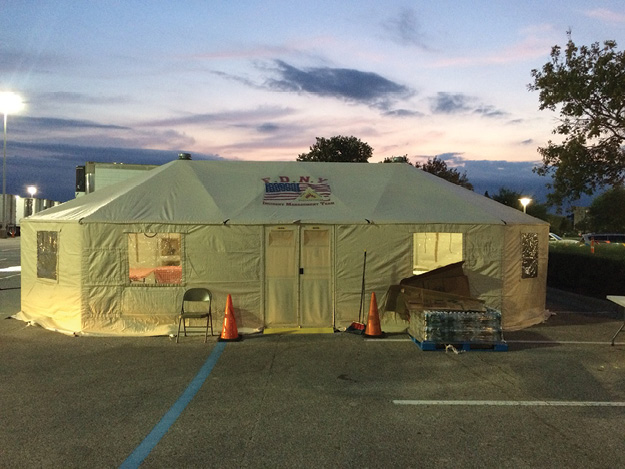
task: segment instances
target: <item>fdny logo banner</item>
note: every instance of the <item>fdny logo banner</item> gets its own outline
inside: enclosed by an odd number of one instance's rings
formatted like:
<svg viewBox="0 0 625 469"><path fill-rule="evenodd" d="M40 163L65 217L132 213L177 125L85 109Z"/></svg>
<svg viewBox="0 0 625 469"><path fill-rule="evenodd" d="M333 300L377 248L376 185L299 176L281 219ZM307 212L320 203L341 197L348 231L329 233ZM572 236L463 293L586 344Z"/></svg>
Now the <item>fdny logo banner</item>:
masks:
<svg viewBox="0 0 625 469"><path fill-rule="evenodd" d="M264 185L264 190L263 205L269 205L292 206L308 206L333 205L331 188L329 184L328 179L319 177L303 176L294 177L290 176L280 176L276 178L262 178Z"/></svg>

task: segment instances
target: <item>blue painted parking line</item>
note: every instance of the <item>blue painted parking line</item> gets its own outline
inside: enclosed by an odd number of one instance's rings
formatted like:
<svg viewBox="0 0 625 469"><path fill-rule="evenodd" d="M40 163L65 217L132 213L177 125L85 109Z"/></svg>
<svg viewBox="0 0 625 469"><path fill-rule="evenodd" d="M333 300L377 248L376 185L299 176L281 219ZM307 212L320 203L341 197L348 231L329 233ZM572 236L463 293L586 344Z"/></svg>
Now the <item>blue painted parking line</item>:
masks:
<svg viewBox="0 0 625 469"><path fill-rule="evenodd" d="M121 464L120 469L125 469L138 468L140 465L167 432L199 390L211 372L224 349L227 343L223 342L218 342L200 370L179 398L146 437L126 460Z"/></svg>

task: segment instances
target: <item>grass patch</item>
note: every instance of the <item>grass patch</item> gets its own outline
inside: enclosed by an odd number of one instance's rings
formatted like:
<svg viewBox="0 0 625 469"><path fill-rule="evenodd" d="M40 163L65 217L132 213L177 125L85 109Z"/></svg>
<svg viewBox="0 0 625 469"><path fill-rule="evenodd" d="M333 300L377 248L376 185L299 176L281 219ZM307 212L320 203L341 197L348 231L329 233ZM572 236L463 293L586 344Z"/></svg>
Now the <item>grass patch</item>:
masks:
<svg viewBox="0 0 625 469"><path fill-rule="evenodd" d="M549 255L548 278L548 286L603 299L608 295L625 295L625 245L619 244L596 244L593 254L590 247L582 244L574 244L556 243L550 244Z"/></svg>
<svg viewBox="0 0 625 469"><path fill-rule="evenodd" d="M591 251L591 247L582 243L550 243L549 248L550 255L553 253L558 253L596 257L610 259L623 260L625 263L625 244L617 243L596 243L594 249L594 255Z"/></svg>

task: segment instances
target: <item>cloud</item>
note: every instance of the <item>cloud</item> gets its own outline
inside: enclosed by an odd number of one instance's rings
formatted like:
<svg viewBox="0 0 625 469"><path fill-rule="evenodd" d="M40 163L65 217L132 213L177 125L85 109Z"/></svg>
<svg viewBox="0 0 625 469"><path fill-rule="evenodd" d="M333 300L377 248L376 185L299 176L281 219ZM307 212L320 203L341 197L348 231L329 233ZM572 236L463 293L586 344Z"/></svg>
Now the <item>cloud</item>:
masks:
<svg viewBox="0 0 625 469"><path fill-rule="evenodd" d="M74 105L78 104L82 105L87 104L128 104L131 98L127 96L118 96L108 97L88 95L83 93L59 91L54 92L39 93L34 98L39 106L44 105L58 105L67 104Z"/></svg>
<svg viewBox="0 0 625 469"><path fill-rule="evenodd" d="M149 147L172 148L190 147L195 145L196 141L194 137L188 135L187 133L172 129L156 130L152 129L140 130L135 130L128 136L119 140L119 146L130 147L137 147L144 148ZM109 145L114 143L112 139L104 137L102 145Z"/></svg>
<svg viewBox="0 0 625 469"><path fill-rule="evenodd" d="M274 71L278 73L279 78L267 80L266 86L271 90L313 94L319 96L330 97L363 104L383 109L387 109L393 101L411 96L412 92L408 87L401 85L372 72L365 72L353 69L324 67L300 69L277 59Z"/></svg>
<svg viewBox="0 0 625 469"><path fill-rule="evenodd" d="M80 120L45 117L35 117L15 116L14 119L22 126L33 132L39 130L65 130L69 129L73 130L80 129L99 129L128 130L129 127L115 125L103 124L88 120Z"/></svg>
<svg viewBox="0 0 625 469"><path fill-rule="evenodd" d="M395 110L391 110L384 112L383 116L394 117L402 118L415 117L421 117L425 115L421 112L404 109L397 109Z"/></svg>
<svg viewBox="0 0 625 469"><path fill-rule="evenodd" d="M601 20L608 23L625 23L625 14L613 11L608 9L602 8L598 8L596 9L585 11L585 15L589 17Z"/></svg>
<svg viewBox="0 0 625 469"><path fill-rule="evenodd" d="M257 130L262 133L273 133L279 130L279 126L277 124L269 123L264 123L258 126L257 125Z"/></svg>
<svg viewBox="0 0 625 469"><path fill-rule="evenodd" d="M184 148L177 150L159 150L135 148L126 148L109 146L105 147L75 145L67 144L30 143L17 142L13 145L22 150L33 150L35 155L41 155L41 158L64 161L69 160L78 164L83 164L88 161L146 164L164 164L175 159L178 152L185 152ZM206 159L210 160L221 159L217 154L200 154L191 152L193 159Z"/></svg>
<svg viewBox="0 0 625 469"><path fill-rule="evenodd" d="M504 117L508 115L506 112L499 110L495 108L491 105L481 105L473 110L473 113L481 115L485 117L490 117L494 118L499 117Z"/></svg>
<svg viewBox="0 0 625 469"><path fill-rule="evenodd" d="M227 112L191 114L176 117L147 121L140 124L143 127L154 127L186 125L212 125L220 123L227 125L237 125L243 123L254 123L255 126L260 121L265 121L291 115L296 111L290 108L271 106L261 106L254 109L226 111Z"/></svg>
<svg viewBox="0 0 625 469"><path fill-rule="evenodd" d="M520 142L522 146L523 145L532 145L534 142L534 140L530 138L531 139L527 139Z"/></svg>
<svg viewBox="0 0 625 469"><path fill-rule="evenodd" d="M536 200L545 201L547 192L546 183L551 180L547 178L536 174L532 171L536 165L536 161L514 162L499 160L495 161L483 160L464 160L463 166L469 180L474 186L476 192L481 193L488 191L491 196L497 193L501 187L511 190L517 191L530 196Z"/></svg>
<svg viewBox="0 0 625 469"><path fill-rule="evenodd" d="M134 148L157 147L167 148L191 146L195 145L195 139L183 132L171 128L161 129L123 126L100 123L89 120L67 119L47 117L14 116L16 123L12 127L12 133L19 135L22 142L27 137L31 143L54 141L54 143L83 146L105 146Z"/></svg>
<svg viewBox="0 0 625 469"><path fill-rule="evenodd" d="M541 202L545 202L548 191L545 184L551 180L533 173L533 168L537 165L538 161L513 162L501 160L471 160L466 158L463 152L448 152L437 155L420 155L416 157L419 161L424 162L434 157L444 161L450 167L459 168L460 173L465 172L469 181L474 187L474 192L481 194L488 191L491 197L498 192L501 187L523 193Z"/></svg>
<svg viewBox="0 0 625 469"><path fill-rule="evenodd" d="M108 132L96 132L71 136L60 137L56 137L55 141L62 144L85 146L89 146L123 148L161 148L174 149L194 146L196 142L194 138L185 133L172 129L134 129L120 134Z"/></svg>
<svg viewBox="0 0 625 469"><path fill-rule="evenodd" d="M478 102L477 98L472 97L462 93L438 92L435 97L430 98L431 103L430 108L432 113L437 114L452 114L471 113L490 118L504 117L508 115L505 111L499 110L492 105L482 104Z"/></svg>
<svg viewBox="0 0 625 469"><path fill-rule="evenodd" d="M233 74L220 71L216 70L212 70L210 73L221 78L238 83L239 83L252 88L262 88L250 79Z"/></svg>
<svg viewBox="0 0 625 469"><path fill-rule="evenodd" d="M75 168L79 165L84 165L87 161L106 162L114 162L132 164L154 164L161 165L177 159L177 153L186 151L183 147L178 150L156 150L137 148L125 148L109 146L103 147L84 145L13 142L11 146L16 156L7 158L7 193L23 195L25 185L36 183L39 190L38 196L54 200L65 201L74 197ZM217 160L222 158L214 154L203 154L191 152L194 160ZM32 179L36 174L36 180Z"/></svg>
<svg viewBox="0 0 625 469"><path fill-rule="evenodd" d="M420 162L425 162L430 159L436 158L445 162L450 167L464 166L465 160L462 152L447 152L442 154L434 155L418 155L417 158Z"/></svg>
<svg viewBox="0 0 625 469"><path fill-rule="evenodd" d="M0 62L0 72L14 74L24 73L29 75L34 73L36 74L41 73L46 74L58 71L66 71L76 65L76 59L72 60L59 54L38 52L34 53L27 49L20 50L5 48L0 42L0 54L3 58Z"/></svg>
<svg viewBox="0 0 625 469"><path fill-rule="evenodd" d="M410 8L403 8L397 15L388 19L381 24L389 39L399 45L417 46L424 49L427 49L418 19L414 9Z"/></svg>
<svg viewBox="0 0 625 469"><path fill-rule="evenodd" d="M431 111L436 114L453 114L463 112L471 111L472 107L468 105L473 99L461 93L438 92L436 96L432 98Z"/></svg>

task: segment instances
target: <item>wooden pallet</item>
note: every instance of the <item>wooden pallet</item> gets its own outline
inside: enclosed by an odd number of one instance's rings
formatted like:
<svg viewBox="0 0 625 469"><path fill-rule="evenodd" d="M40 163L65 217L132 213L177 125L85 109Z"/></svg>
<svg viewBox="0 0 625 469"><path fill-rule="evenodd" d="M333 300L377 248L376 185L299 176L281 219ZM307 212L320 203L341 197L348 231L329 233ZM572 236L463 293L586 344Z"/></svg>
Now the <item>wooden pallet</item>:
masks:
<svg viewBox="0 0 625 469"><path fill-rule="evenodd" d="M465 342L447 343L427 341L420 341L411 336L411 338L422 351L454 351L458 352L475 351L508 351L508 344L505 342Z"/></svg>

